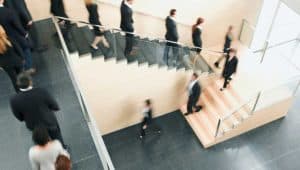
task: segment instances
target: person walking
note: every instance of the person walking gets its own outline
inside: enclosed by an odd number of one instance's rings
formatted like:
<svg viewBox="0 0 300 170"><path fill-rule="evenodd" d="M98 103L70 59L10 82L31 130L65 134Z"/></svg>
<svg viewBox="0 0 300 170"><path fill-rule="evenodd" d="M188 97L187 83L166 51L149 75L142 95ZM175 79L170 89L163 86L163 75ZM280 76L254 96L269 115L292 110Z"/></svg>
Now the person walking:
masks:
<svg viewBox="0 0 300 170"><path fill-rule="evenodd" d="M21 73L22 71L23 64L24 60L24 58L22 50L18 45L18 44L12 41L8 38L6 33L3 27L0 24L0 67L7 73L11 80L13 85L16 92L19 92L19 89L17 85L17 75Z"/></svg>
<svg viewBox="0 0 300 170"><path fill-rule="evenodd" d="M223 55L217 59L218 60L214 63L215 67L219 68L219 63L228 55L230 47L231 47L231 43L233 39L233 27L231 24L228 28L228 29L226 33L224 46L223 51Z"/></svg>
<svg viewBox="0 0 300 170"><path fill-rule="evenodd" d="M127 58L132 55L133 55L134 51L133 52L134 34L134 28L133 24L134 24L133 16L133 12L132 7L134 0L123 0L121 6L120 10L121 12L121 22L120 27L122 31L126 32L126 44L124 54Z"/></svg>
<svg viewBox="0 0 300 170"><path fill-rule="evenodd" d="M21 92L11 97L10 102L10 106L13 113L16 118L20 121L24 121L27 127L31 132L35 128L41 125L46 127L51 138L52 139L58 139L62 143L65 148L66 146L62 137L61 132L56 116L54 112L60 110L59 106L53 97L45 90L41 88L34 88L33 85L32 79L29 75L25 73L21 73L17 79L17 83L19 88Z"/></svg>
<svg viewBox="0 0 300 170"><path fill-rule="evenodd" d="M236 55L237 54L237 50L232 48L229 49L229 53L226 57L225 65L223 70L222 77L224 78L224 82L223 87L219 90L222 91L225 89L232 79L231 75L232 76L235 72L236 73L237 68L238 64L238 59Z"/></svg>
<svg viewBox="0 0 300 170"><path fill-rule="evenodd" d="M98 44L101 42L107 49L110 46L104 35L104 31L103 33L100 29L102 28L98 27L98 26L102 26L102 25L99 19L98 9L98 5L91 0L85 0L85 4L89 14L89 20L90 24L93 24L93 28L95 36L95 37L91 45L92 49L97 50L98 50ZM95 26L96 24L97 26Z"/></svg>
<svg viewBox="0 0 300 170"><path fill-rule="evenodd" d="M195 110L195 112L199 112L201 110L202 106L196 104L200 101L199 100L201 93L201 86L199 84L198 79L198 75L197 73L193 73L192 77L188 86L188 91L189 97L188 95L187 109L187 113L183 114L186 116L191 114L194 113L194 108Z"/></svg>
<svg viewBox="0 0 300 170"><path fill-rule="evenodd" d="M32 138L35 145L30 148L29 153L29 159L31 164L32 170L55 170L56 161L57 159L60 155L65 155L69 159L69 155L60 142L61 141L55 140L51 140L51 139L48 132L46 128L42 126L41 126L34 128Z"/></svg>
<svg viewBox="0 0 300 170"><path fill-rule="evenodd" d="M200 54L202 50L202 36L201 38L203 27L204 19L200 17L196 20L198 21L192 26L192 38L194 46L198 48L196 50L198 54Z"/></svg>
<svg viewBox="0 0 300 170"><path fill-rule="evenodd" d="M25 60L24 67L25 71L33 75L36 71L36 69L32 67L32 55L31 50L32 46L29 41L29 35L26 31L22 26L19 19L17 14L11 9L4 7L4 0L0 0L0 25L2 25L6 32L9 38L15 41L21 47L24 54Z"/></svg>
<svg viewBox="0 0 300 170"><path fill-rule="evenodd" d="M165 37L168 42L167 41L166 46L164 52L164 61L168 67L169 66L169 62L168 64L169 58L169 54L170 48L172 48L173 56L173 61L174 65L176 65L179 55L178 45L177 43L179 38L178 33L176 19L176 9L172 9L170 10L170 14L166 19L166 29L167 31Z"/></svg>

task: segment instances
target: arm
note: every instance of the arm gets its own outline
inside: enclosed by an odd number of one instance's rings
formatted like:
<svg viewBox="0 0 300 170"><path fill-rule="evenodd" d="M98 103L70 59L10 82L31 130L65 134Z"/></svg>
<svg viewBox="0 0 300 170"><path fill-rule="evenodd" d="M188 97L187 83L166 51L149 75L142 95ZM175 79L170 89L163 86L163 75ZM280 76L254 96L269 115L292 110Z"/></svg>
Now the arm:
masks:
<svg viewBox="0 0 300 170"><path fill-rule="evenodd" d="M44 95L43 96L45 97L45 101L47 105L49 108L50 109L54 111L59 111L60 109L55 99L45 90L43 90Z"/></svg>
<svg viewBox="0 0 300 170"><path fill-rule="evenodd" d="M20 2L12 1L13 5L20 15L21 18L27 22L25 23L30 23L28 22L32 21L32 18L29 12L25 2L24 1L24 0L22 1L24 2Z"/></svg>
<svg viewBox="0 0 300 170"><path fill-rule="evenodd" d="M36 162L33 157L33 152L32 154L33 150L30 149L29 154L30 163L32 168L32 170L39 170L40 168L39 167L39 163Z"/></svg>
<svg viewBox="0 0 300 170"><path fill-rule="evenodd" d="M11 22L12 26L21 34L23 34L21 35L25 37L27 36L27 32L25 30L22 26L20 22L18 17L17 17L15 13L11 12L10 14Z"/></svg>
<svg viewBox="0 0 300 170"><path fill-rule="evenodd" d="M15 40L10 40L12 44L14 49L18 55L18 57L20 57L23 62L25 59L23 51L19 45L19 44L14 41Z"/></svg>
<svg viewBox="0 0 300 170"><path fill-rule="evenodd" d="M15 100L14 102L12 98L10 101L10 103L11 109L14 115L19 121L23 121L24 119L23 115L19 110L15 103Z"/></svg>

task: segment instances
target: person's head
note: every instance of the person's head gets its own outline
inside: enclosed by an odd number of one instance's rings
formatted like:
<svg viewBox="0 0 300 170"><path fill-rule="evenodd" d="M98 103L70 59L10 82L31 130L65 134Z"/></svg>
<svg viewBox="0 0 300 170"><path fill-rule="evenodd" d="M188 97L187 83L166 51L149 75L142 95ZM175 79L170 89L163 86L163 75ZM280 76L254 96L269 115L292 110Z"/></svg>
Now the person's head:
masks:
<svg viewBox="0 0 300 170"><path fill-rule="evenodd" d="M151 101L152 100L148 99L146 100L145 101L145 106L147 107L151 107Z"/></svg>
<svg viewBox="0 0 300 170"><path fill-rule="evenodd" d="M17 84L20 89L26 89L33 85L32 79L30 75L26 73L22 73L18 75L17 80Z"/></svg>
<svg viewBox="0 0 300 170"><path fill-rule="evenodd" d="M94 1L92 0L84 0L86 5L90 5L94 3Z"/></svg>
<svg viewBox="0 0 300 170"><path fill-rule="evenodd" d="M198 79L198 74L194 72L192 75L191 81L192 80L193 81Z"/></svg>
<svg viewBox="0 0 300 170"><path fill-rule="evenodd" d="M175 9L171 9L170 11L170 15L171 17L175 17L176 15L177 10Z"/></svg>
<svg viewBox="0 0 300 170"><path fill-rule="evenodd" d="M228 28L228 32L232 32L233 28L234 28L233 25L230 25Z"/></svg>
<svg viewBox="0 0 300 170"><path fill-rule="evenodd" d="M234 57L232 56L236 56L237 52L238 51L234 48L230 48L229 51L229 56Z"/></svg>
<svg viewBox="0 0 300 170"><path fill-rule="evenodd" d="M40 146L44 146L50 141L50 137L46 128L42 126L38 126L40 127L36 127L33 131L32 139L35 144Z"/></svg>
<svg viewBox="0 0 300 170"><path fill-rule="evenodd" d="M71 170L71 161L67 156L63 155L59 155L56 160L55 165L55 170Z"/></svg>
<svg viewBox="0 0 300 170"><path fill-rule="evenodd" d="M0 0L0 4L4 4L4 0Z"/></svg>
<svg viewBox="0 0 300 170"><path fill-rule="evenodd" d="M131 5L133 5L134 0L126 0L127 3Z"/></svg>
<svg viewBox="0 0 300 170"><path fill-rule="evenodd" d="M204 18L199 17L196 22L196 24L197 26L202 24L203 22L204 24Z"/></svg>
<svg viewBox="0 0 300 170"><path fill-rule="evenodd" d="M7 46L11 46L11 43L8 39L8 37L4 28L0 25L0 54L4 54L7 50Z"/></svg>

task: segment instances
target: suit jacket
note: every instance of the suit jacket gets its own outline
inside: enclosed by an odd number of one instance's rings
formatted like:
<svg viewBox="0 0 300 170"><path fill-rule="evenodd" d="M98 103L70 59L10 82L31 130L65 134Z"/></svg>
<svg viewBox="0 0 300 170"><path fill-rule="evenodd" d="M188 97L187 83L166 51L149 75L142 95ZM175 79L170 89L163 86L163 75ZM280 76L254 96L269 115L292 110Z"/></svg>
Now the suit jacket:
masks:
<svg viewBox="0 0 300 170"><path fill-rule="evenodd" d="M23 0L6 0L4 5L9 8L14 10L17 13L24 28L28 28L27 27L28 22L32 20L32 17L28 9L25 1Z"/></svg>
<svg viewBox="0 0 300 170"><path fill-rule="evenodd" d="M238 62L238 61L237 57L233 57L230 61L229 58L231 57L227 56L226 59L225 66L223 72L223 77L229 77L234 73L235 73L237 68Z"/></svg>
<svg viewBox="0 0 300 170"><path fill-rule="evenodd" d="M201 37L202 31L200 28L197 28L193 31L192 36L194 46L198 47L202 47L202 41Z"/></svg>
<svg viewBox="0 0 300 170"><path fill-rule="evenodd" d="M67 14L65 12L64 4L63 0L51 0L50 11L54 16L58 16L68 18Z"/></svg>
<svg viewBox="0 0 300 170"><path fill-rule="evenodd" d="M54 112L59 110L59 107L57 103L54 99L46 90L39 88L33 88L32 90L21 92L17 94L11 98L10 103L12 111L15 116L19 121L23 121L25 122L28 129L32 130L36 127L41 125L46 127L49 128L53 128L58 126L58 122Z"/></svg>
<svg viewBox="0 0 300 170"><path fill-rule="evenodd" d="M101 22L99 20L98 8L97 4L89 4L91 5L86 5L87 11L88 9L89 17L89 22L92 24L97 25L101 25Z"/></svg>
<svg viewBox="0 0 300 170"><path fill-rule="evenodd" d="M134 24L133 15L133 10L125 4L125 1L122 1L121 8L120 7L121 15L121 22L120 27L123 31L130 32L134 32L133 22Z"/></svg>
<svg viewBox="0 0 300 170"><path fill-rule="evenodd" d="M1 24L4 28L8 36L9 37L19 44L22 48L29 48L30 46L29 42L28 41L25 37L27 33L24 28L23 28L17 15L14 10L4 7L0 7L0 26Z"/></svg>
<svg viewBox="0 0 300 170"><path fill-rule="evenodd" d="M7 46L7 50L4 54L0 54L0 67L4 68L7 67L22 67L22 62L24 59L23 51L22 50L16 42L11 41L12 45L12 47Z"/></svg>
<svg viewBox="0 0 300 170"><path fill-rule="evenodd" d="M189 97L189 100L196 101L198 101L201 93L201 87L197 81L193 86L192 89L191 93Z"/></svg>
<svg viewBox="0 0 300 170"><path fill-rule="evenodd" d="M170 41L174 41L177 42L179 38L177 29L177 25L175 21L168 16L166 19L166 27L167 31L165 37L166 39Z"/></svg>

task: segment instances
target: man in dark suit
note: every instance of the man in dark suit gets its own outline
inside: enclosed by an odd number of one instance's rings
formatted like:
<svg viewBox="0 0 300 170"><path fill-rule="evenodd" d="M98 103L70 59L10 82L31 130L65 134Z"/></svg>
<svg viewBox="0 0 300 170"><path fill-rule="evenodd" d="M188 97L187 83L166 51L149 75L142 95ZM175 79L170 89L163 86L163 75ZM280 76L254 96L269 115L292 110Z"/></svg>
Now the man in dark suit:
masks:
<svg viewBox="0 0 300 170"><path fill-rule="evenodd" d="M122 30L123 31L127 32L126 35L126 45L124 53L127 58L130 55L132 55L133 43L133 39L134 35L133 34L134 30L133 23L134 23L133 16L133 12L132 8L133 0L123 0L121 6L120 10L121 12L121 22L120 27Z"/></svg>
<svg viewBox="0 0 300 170"><path fill-rule="evenodd" d="M7 7L14 10L18 15L22 25L30 34L35 46L35 50L39 51L43 51L47 49L47 46L45 45L41 45L41 43L38 37L39 36L38 33L37 28L36 28L31 15L24 0L6 0L4 4Z"/></svg>
<svg viewBox="0 0 300 170"><path fill-rule="evenodd" d="M15 95L10 99L10 103L11 109L15 117L20 121L24 121L28 129L32 131L35 127L41 126L46 127L52 139L58 139L65 147L63 140L58 122L56 117L54 111L59 111L59 107L57 103L54 99L46 90L39 88L33 88L33 84L32 80L30 76L24 73L23 73L18 76L17 83L21 92Z"/></svg>
<svg viewBox="0 0 300 170"><path fill-rule="evenodd" d="M178 44L176 43L172 43L172 42L177 42L179 38L178 33L176 19L175 21L176 13L176 9L172 9L170 12L170 14L166 19L166 27L167 31L165 36L166 40L171 41L173 41L171 42L167 42L166 45L164 52L164 60L167 65L170 65L168 64L169 56L169 51L171 47L172 49L175 66L177 61L179 53L178 52Z"/></svg>
<svg viewBox="0 0 300 170"><path fill-rule="evenodd" d="M25 63L24 67L27 72L33 74L31 73L35 73L36 70L32 67L32 62L31 45L28 40L28 35L29 35L26 31L22 26L19 19L17 14L12 10L8 8L4 7L4 0L0 0L0 23L4 28L8 36L19 44L23 51L25 59Z"/></svg>
<svg viewBox="0 0 300 170"><path fill-rule="evenodd" d="M235 73L236 73L237 68L238 64L238 60L236 54L237 54L237 50L233 48L230 48L228 52L229 53L226 57L225 65L223 70L222 77L224 78L224 82L223 87L219 90L222 91L225 89L232 79L231 76Z"/></svg>
<svg viewBox="0 0 300 170"><path fill-rule="evenodd" d="M199 112L201 110L202 106L198 106L197 103L198 103L201 92L201 88L198 82L198 75L197 73L193 73L191 80L188 87L188 92L189 94L187 106L187 113L184 114L187 115L194 113L193 107L195 110L195 112Z"/></svg>

